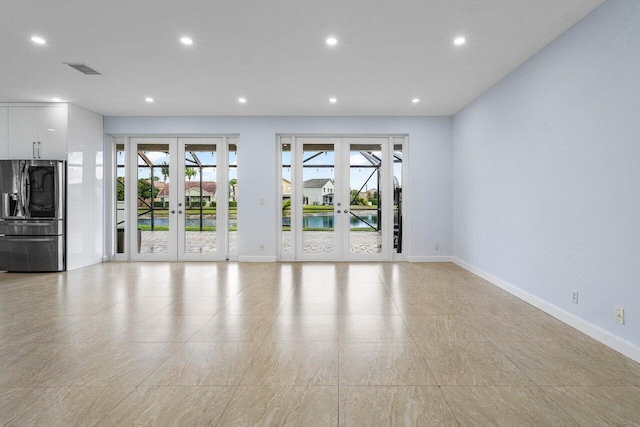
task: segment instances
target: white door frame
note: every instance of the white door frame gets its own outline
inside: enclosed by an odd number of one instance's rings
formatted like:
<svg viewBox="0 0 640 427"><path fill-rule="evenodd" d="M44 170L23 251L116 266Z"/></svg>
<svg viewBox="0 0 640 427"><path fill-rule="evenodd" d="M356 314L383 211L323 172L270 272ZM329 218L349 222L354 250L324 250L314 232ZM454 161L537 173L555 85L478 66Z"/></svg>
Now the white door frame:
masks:
<svg viewBox="0 0 640 427"><path fill-rule="evenodd" d="M125 173L126 181L137 181L138 154L136 147L146 139L151 143L169 144L170 181L179 189L170 193L171 204L175 213L169 215L169 245L167 253L157 254L137 254L137 233L131 231L137 230L137 185L125 185L126 220L125 237L125 254L115 254L116 223L115 218L115 175L111 180L113 189L110 206L111 215L112 241L110 245L114 253L113 260L151 261L220 261L227 260L229 256L229 213L227 208L229 199L227 184L228 180L228 144L238 144L237 136L204 135L200 136L152 135L118 136L111 136L113 156L112 163L115 162L116 140L124 142L126 156ZM184 179L185 175L185 143L196 144L216 144L216 183L224 183L216 189L216 254L184 253L185 236L184 210L176 205L181 201L184 205L185 193ZM184 213L177 213L180 209Z"/></svg>
<svg viewBox="0 0 640 427"><path fill-rule="evenodd" d="M375 261L406 260L409 246L408 226L409 222L406 213L409 198L407 190L408 174L407 162L403 160L402 174L403 192L403 206L405 210L403 221L403 250L401 254L396 253L393 247L393 197L383 197L382 222L382 252L374 254L350 254L350 223L342 213L337 214L337 199L342 198L350 199L349 165L350 143L366 143L374 139L376 143L381 142L383 150L383 163L381 171L382 178L380 192L389 195L393 195L393 180L384 177L393 177L393 159L394 144L402 144L403 157L407 160L408 140L407 135L282 135L276 136L277 153L277 200L282 201L282 144L290 144L291 150L292 190L291 199L291 217L292 249L290 254L282 254L282 210L278 201L277 218L278 223L276 240L279 260L322 260ZM334 211L334 244L336 249L334 253L306 254L302 253L302 215L301 203L303 195L302 172L302 144L315 143L333 143L335 152L334 178L337 184Z"/></svg>
<svg viewBox="0 0 640 427"><path fill-rule="evenodd" d="M184 159L186 159L185 145L209 145L216 144L216 183L221 185L216 187L215 199L216 203L216 253L185 253L186 243L186 231L184 217L178 210L177 259L183 261L222 261L227 259L228 237L228 195L227 187L228 177L228 148L226 137L210 137L206 138L178 137L178 161L177 166L178 182L178 203L185 203L185 173L186 165ZM183 212L186 212L186 204L184 208Z"/></svg>
<svg viewBox="0 0 640 427"><path fill-rule="evenodd" d="M336 214L340 207L334 204L334 229L332 235L334 252L312 253L303 253L303 214L301 201L303 196L303 168L299 166L303 164L303 145L332 144L334 148L334 180L336 184L342 182L343 160L341 138L335 138L297 137L295 141L295 161L292 155L293 189L291 207L292 217L296 217L295 222L297 228L291 227L292 239L292 251L296 260L309 261L337 261L341 259L342 248L341 231L345 220L342 214ZM349 197L342 193L343 186L335 186L334 203L339 203Z"/></svg>
<svg viewBox="0 0 640 427"><path fill-rule="evenodd" d="M178 164L177 137L135 137L129 139L129 146L125 148L127 157L125 180L125 198L127 205L127 225L137 231L138 223L138 201L137 197L138 169L138 144L166 144L169 148L169 182L178 184L177 167L173 166ZM138 241L138 232L129 232L129 258L134 261L177 261L177 244L178 228L177 199L175 190L170 196L170 205L168 243L167 252L150 254L138 253L137 249ZM154 203L153 197L151 203Z"/></svg>

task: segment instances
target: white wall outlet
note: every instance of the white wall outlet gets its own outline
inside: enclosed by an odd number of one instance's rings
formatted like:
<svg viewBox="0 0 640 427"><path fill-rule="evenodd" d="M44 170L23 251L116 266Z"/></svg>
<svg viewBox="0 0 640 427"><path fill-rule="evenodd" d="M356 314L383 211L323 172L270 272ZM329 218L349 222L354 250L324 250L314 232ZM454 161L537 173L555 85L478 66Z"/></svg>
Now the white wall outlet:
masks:
<svg viewBox="0 0 640 427"><path fill-rule="evenodd" d="M577 290L573 290L572 293L572 302L576 304L578 304L578 292Z"/></svg>
<svg viewBox="0 0 640 427"><path fill-rule="evenodd" d="M615 312L616 318L616 322L620 324L624 324L624 309L619 307L616 307Z"/></svg>
<svg viewBox="0 0 640 427"><path fill-rule="evenodd" d="M259 250L261 251L264 250L264 244L260 244L259 246Z"/></svg>
<svg viewBox="0 0 640 427"><path fill-rule="evenodd" d="M263 198L259 199L259 205L261 205L261 206L265 205L265 199L261 199Z"/></svg>
<svg viewBox="0 0 640 427"><path fill-rule="evenodd" d="M434 248L437 252L438 251L440 246L439 243L440 242L436 242L434 246Z"/></svg>

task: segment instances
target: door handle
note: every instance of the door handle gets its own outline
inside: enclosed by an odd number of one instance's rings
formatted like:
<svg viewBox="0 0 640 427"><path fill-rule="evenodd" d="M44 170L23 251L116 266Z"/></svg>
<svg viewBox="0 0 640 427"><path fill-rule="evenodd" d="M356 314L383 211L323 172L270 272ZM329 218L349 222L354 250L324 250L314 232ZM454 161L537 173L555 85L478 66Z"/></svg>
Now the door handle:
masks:
<svg viewBox="0 0 640 427"><path fill-rule="evenodd" d="M39 140L37 144L38 146L38 150L37 148L38 155L38 159L42 158L41 157L41 143Z"/></svg>
<svg viewBox="0 0 640 427"><path fill-rule="evenodd" d="M35 160L36 156L36 143L34 140L32 147L32 156Z"/></svg>

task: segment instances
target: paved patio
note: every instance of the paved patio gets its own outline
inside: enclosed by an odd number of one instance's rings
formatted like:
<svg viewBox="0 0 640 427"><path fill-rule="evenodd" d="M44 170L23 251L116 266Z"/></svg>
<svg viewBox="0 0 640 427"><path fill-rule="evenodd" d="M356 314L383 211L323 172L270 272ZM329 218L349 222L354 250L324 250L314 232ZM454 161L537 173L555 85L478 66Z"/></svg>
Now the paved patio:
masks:
<svg viewBox="0 0 640 427"><path fill-rule="evenodd" d="M212 254L216 253L216 237L215 232L209 231L186 231L186 253L207 253ZM141 236L142 239L140 252L144 254L163 253L168 253L169 231L142 231ZM231 231L229 234L229 246L230 252L237 252L237 231Z"/></svg>
<svg viewBox="0 0 640 427"><path fill-rule="evenodd" d="M215 232L207 231L186 231L186 253L216 253L216 237ZM303 235L304 253L322 253L333 252L333 231L305 231ZM381 235L377 232L358 231L350 234L350 241L351 253L379 253L381 245ZM168 253L169 231L142 231L141 254ZM283 253L291 253L291 232L284 231L282 237ZM232 230L229 234L229 244L231 252L237 252L237 232Z"/></svg>

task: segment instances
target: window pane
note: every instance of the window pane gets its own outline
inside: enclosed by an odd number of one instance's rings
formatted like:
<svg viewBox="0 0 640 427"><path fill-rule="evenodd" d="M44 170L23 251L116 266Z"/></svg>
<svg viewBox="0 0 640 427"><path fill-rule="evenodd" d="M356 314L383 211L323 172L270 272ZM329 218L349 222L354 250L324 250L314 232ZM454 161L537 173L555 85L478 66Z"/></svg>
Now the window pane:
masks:
<svg viewBox="0 0 640 427"><path fill-rule="evenodd" d="M169 194L170 190L169 173L169 145L160 143L156 144L138 144L137 187L137 211L138 223L137 249L138 253L168 253L169 233Z"/></svg>
<svg viewBox="0 0 640 427"><path fill-rule="evenodd" d="M238 184L237 175L237 148L236 144L228 144L228 159L229 169L228 174L229 178L228 189L229 220L228 225L229 244L228 253L237 253L237 234L238 230L237 225Z"/></svg>
<svg viewBox="0 0 640 427"><path fill-rule="evenodd" d="M335 253L334 236L334 226L335 220L333 204L333 200L335 189L335 166L334 157L335 149L333 144L303 144L303 220L302 249L304 253Z"/></svg>
<svg viewBox="0 0 640 427"><path fill-rule="evenodd" d="M217 192L216 173L217 159L216 148L215 144L185 144L185 199L184 203L186 208L184 218L185 224L185 253L206 253L211 254L216 252L216 196Z"/></svg>
<svg viewBox="0 0 640 427"><path fill-rule="evenodd" d="M403 157L402 144L394 144L393 153L394 196L394 200L393 204L394 208L394 249L396 253L402 253L402 183L403 161Z"/></svg>
<svg viewBox="0 0 640 427"><path fill-rule="evenodd" d="M291 235L291 201L292 189L291 162L291 144L282 144L282 169L281 173L282 179L282 190L281 188L282 196L281 204L282 206L282 225L281 230L282 234L281 241L281 254L292 254Z"/></svg>
<svg viewBox="0 0 640 427"><path fill-rule="evenodd" d="M382 249L382 230L380 196L379 188L381 179L382 155L382 146L378 144L351 144L350 149L349 172L350 185L349 234L350 252L354 254L367 254L380 253Z"/></svg>
<svg viewBox="0 0 640 427"><path fill-rule="evenodd" d="M115 170L116 180L115 184L116 188L116 253L122 254L125 253L125 244L126 214L125 191L125 149L123 141L116 143L116 153Z"/></svg>

